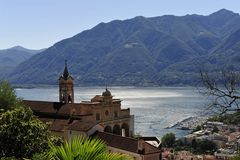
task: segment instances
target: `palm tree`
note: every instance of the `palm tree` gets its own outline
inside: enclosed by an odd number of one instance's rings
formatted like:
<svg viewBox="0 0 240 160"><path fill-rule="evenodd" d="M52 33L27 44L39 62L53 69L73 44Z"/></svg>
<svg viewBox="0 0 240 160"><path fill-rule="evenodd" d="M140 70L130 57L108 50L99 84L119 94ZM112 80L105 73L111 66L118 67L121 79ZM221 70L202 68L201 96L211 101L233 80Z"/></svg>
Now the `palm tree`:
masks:
<svg viewBox="0 0 240 160"><path fill-rule="evenodd" d="M101 140L97 139L92 139L86 138L82 136L74 136L69 142L65 141L64 145L58 146L53 145L55 144L50 143L50 151L47 155L48 159L55 160L132 160L129 156L121 154L115 153L108 153L106 144Z"/></svg>

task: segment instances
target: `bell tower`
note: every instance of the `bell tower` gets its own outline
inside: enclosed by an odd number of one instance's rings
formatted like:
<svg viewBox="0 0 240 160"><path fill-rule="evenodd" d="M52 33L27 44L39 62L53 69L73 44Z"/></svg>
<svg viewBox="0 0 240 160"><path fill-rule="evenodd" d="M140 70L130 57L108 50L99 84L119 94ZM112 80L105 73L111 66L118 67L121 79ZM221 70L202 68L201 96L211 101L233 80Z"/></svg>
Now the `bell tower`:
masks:
<svg viewBox="0 0 240 160"><path fill-rule="evenodd" d="M74 103L74 80L71 75L70 76L68 70L67 66L67 62L65 59L65 66L63 74L60 76L58 80L59 80L59 101L63 103Z"/></svg>

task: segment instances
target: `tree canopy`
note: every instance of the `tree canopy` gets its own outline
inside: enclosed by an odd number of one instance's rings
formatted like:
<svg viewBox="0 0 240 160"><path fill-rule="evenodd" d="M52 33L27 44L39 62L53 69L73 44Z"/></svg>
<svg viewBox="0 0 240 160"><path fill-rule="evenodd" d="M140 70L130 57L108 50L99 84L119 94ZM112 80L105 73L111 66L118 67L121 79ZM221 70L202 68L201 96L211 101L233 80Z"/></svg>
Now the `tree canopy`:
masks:
<svg viewBox="0 0 240 160"><path fill-rule="evenodd" d="M49 132L46 125L44 124L39 120L35 117L33 116L32 111L28 108L23 107L19 107L9 111L3 112L5 113L0 114L0 151L1 149L0 156L3 157L7 157L14 156L18 158L26 157L31 157L33 154L38 153L45 151L48 147L48 140Z"/></svg>
<svg viewBox="0 0 240 160"><path fill-rule="evenodd" d="M20 100L17 96L13 87L6 81L1 81L0 84L0 109L1 111L5 111L13 108L18 106L21 101Z"/></svg>
<svg viewBox="0 0 240 160"><path fill-rule="evenodd" d="M10 159L15 157L18 158L31 158L35 154L41 153L48 149L49 149L48 143L49 139L54 142L58 142L58 138L52 138L49 133L47 126L34 116L30 108L24 106L20 98L18 98L13 87L6 81L0 81L0 110L1 108L0 117L0 157L4 157Z"/></svg>
<svg viewBox="0 0 240 160"><path fill-rule="evenodd" d="M212 121L222 122L226 124L231 124L235 125L239 124L240 120L240 109L239 111L235 111L237 112L221 115L216 115L212 117L211 117L207 120Z"/></svg>
<svg viewBox="0 0 240 160"><path fill-rule="evenodd" d="M168 147L173 147L174 142L175 144L175 138L176 140L175 135L174 133L168 133L166 134L161 138L161 143L162 141L163 146Z"/></svg>
<svg viewBox="0 0 240 160"><path fill-rule="evenodd" d="M207 152L212 153L214 153L216 151L217 147L215 143L209 140L204 140L197 142L196 146L196 150L195 151L200 154L203 154Z"/></svg>
<svg viewBox="0 0 240 160"><path fill-rule="evenodd" d="M240 153L238 153L238 154L230 158L229 160L239 160L240 158Z"/></svg>

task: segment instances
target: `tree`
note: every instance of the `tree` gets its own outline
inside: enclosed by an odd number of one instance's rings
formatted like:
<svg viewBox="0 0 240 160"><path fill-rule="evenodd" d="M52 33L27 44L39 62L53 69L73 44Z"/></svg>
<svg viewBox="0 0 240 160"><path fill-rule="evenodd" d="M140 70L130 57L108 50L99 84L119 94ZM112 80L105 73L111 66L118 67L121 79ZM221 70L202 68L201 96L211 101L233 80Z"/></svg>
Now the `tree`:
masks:
<svg viewBox="0 0 240 160"><path fill-rule="evenodd" d="M214 125L212 132L213 133L218 133L219 131L219 129Z"/></svg>
<svg viewBox="0 0 240 160"><path fill-rule="evenodd" d="M46 155L48 159L57 160L131 160L129 159L131 158L126 155L114 153L108 153L106 144L102 141L98 139L91 139L81 136L77 136L72 138L69 142L66 141L63 145L59 146L55 146L54 144L50 143L50 148L51 148L50 152Z"/></svg>
<svg viewBox="0 0 240 160"><path fill-rule="evenodd" d="M196 139L193 139L192 142L192 148L195 150L197 147L197 143Z"/></svg>
<svg viewBox="0 0 240 160"><path fill-rule="evenodd" d="M239 72L229 71L224 71L213 73L212 72L210 76L207 72L200 71L202 85L203 85L204 89L200 89L200 92L210 97L212 100L211 104L210 104L208 109L210 109L214 112L217 113L224 114L230 111L238 111L240 106L239 107L240 101L240 74Z"/></svg>
<svg viewBox="0 0 240 160"><path fill-rule="evenodd" d="M168 147L173 147L174 142L175 144L175 138L176 140L175 135L174 133L168 133L166 134L161 138L161 143L162 141L163 146Z"/></svg>
<svg viewBox="0 0 240 160"><path fill-rule="evenodd" d="M202 126L198 125L197 126L192 132L196 132L201 130L202 128Z"/></svg>
<svg viewBox="0 0 240 160"><path fill-rule="evenodd" d="M230 158L230 160L240 160L240 154L238 152L238 154Z"/></svg>
<svg viewBox="0 0 240 160"><path fill-rule="evenodd" d="M0 115L0 155L1 159L5 159L26 158L32 158L33 155L40 157L43 152L48 150L49 148L48 142L50 141L56 145L59 145L63 143L61 137L51 136L47 127L47 126L34 116L32 112L28 107L24 106L20 98L17 97L15 91L7 81L2 81L0 84L0 110L1 108ZM39 159L38 157L34 159Z"/></svg>
<svg viewBox="0 0 240 160"><path fill-rule="evenodd" d="M6 81L1 81L0 84L0 107L1 111L5 111L13 108L17 106L19 106L17 105L21 102L20 100L16 95L14 88Z"/></svg>
<svg viewBox="0 0 240 160"><path fill-rule="evenodd" d="M217 147L215 143L211 141L207 140L202 140L204 141L197 142L197 149L199 153L204 153L209 152L214 153L215 150L216 152Z"/></svg>
<svg viewBox="0 0 240 160"><path fill-rule="evenodd" d="M46 125L44 124L39 120L35 117L33 116L32 111L28 108L20 106L12 110L4 112L5 113L0 114L0 157L9 157L14 156L18 158L24 158L22 157L28 158L32 156L33 154L42 152L48 149L48 140L49 132Z"/></svg>

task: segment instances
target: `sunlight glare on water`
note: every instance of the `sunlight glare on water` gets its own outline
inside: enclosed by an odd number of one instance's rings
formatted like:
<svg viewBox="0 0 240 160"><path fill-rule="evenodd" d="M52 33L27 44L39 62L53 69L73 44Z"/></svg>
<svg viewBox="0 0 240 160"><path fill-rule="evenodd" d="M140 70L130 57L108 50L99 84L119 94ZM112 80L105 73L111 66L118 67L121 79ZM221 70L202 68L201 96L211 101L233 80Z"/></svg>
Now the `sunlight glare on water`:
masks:
<svg viewBox="0 0 240 160"><path fill-rule="evenodd" d="M130 108L132 113L135 117L135 132L140 134L144 136L161 136L166 133L170 132L174 132L179 137L184 135L188 133L188 131L179 130L174 128L172 129L165 129L165 128L185 119L192 116L199 116L202 112L206 103L206 98L201 95L193 88L186 88L182 87L177 88L171 87L167 88L157 88L119 87L110 87L109 89L114 97L122 100L122 108ZM50 87L48 88L16 89L17 95L25 99L30 100L53 101L58 101L58 87ZM78 103L81 101L88 101L96 95L101 95L105 88L103 87L75 87L75 102Z"/></svg>

